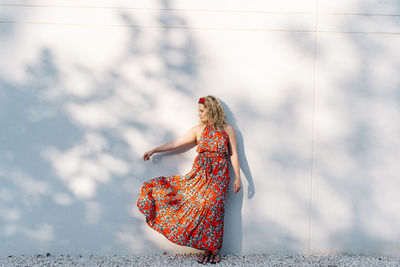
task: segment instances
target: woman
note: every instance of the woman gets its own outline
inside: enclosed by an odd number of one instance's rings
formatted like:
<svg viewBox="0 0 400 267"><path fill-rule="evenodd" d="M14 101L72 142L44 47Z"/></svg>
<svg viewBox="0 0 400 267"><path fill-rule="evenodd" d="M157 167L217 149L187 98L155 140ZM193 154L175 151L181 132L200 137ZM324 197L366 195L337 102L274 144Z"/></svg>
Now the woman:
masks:
<svg viewBox="0 0 400 267"><path fill-rule="evenodd" d="M204 250L204 254L199 256L198 262L204 264L208 262L215 263L220 262L220 256L219 251L222 246L224 206L227 195L229 180L229 174L228 157L230 157L235 174L235 179L233 187L236 194L241 188L240 167L237 153L236 136L233 127L227 124L223 108L217 98L209 95L198 100L198 115L200 119L200 123L192 128L185 134L177 139L155 148L144 153L143 158L146 162L155 153L173 150L196 141L198 145L197 150L198 154L196 157L191 171L185 175L177 175L166 177L162 176L144 182L137 204L140 211L145 215L147 224L152 228L161 233L168 239L177 244Z"/></svg>

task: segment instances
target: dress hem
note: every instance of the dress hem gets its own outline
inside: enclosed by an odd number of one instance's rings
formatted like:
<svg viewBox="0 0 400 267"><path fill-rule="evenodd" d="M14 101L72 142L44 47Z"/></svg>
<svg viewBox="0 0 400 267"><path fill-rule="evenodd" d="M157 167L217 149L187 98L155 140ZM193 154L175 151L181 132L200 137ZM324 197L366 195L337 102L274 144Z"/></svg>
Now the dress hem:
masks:
<svg viewBox="0 0 400 267"><path fill-rule="evenodd" d="M209 249L197 247L197 246L190 245L176 242L176 241L171 238L170 238L161 231L157 229L151 224L149 220L148 221L146 216L146 221L147 225L149 225L151 229L152 229L160 233L171 242L178 245L192 248L202 250L209 250ZM219 250L221 249L217 249L215 250Z"/></svg>

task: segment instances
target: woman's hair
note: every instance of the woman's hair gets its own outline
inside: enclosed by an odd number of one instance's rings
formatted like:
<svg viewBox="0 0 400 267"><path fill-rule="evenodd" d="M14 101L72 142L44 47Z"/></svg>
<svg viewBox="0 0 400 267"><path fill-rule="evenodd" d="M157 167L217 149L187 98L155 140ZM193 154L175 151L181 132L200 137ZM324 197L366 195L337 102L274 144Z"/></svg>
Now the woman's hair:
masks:
<svg viewBox="0 0 400 267"><path fill-rule="evenodd" d="M203 101L198 100L200 101L198 102L204 104L205 107L207 111L208 117L209 122L214 125L214 127L222 131L227 124L227 122L224 110L221 104L215 96L209 95L208 96L201 98L205 100Z"/></svg>

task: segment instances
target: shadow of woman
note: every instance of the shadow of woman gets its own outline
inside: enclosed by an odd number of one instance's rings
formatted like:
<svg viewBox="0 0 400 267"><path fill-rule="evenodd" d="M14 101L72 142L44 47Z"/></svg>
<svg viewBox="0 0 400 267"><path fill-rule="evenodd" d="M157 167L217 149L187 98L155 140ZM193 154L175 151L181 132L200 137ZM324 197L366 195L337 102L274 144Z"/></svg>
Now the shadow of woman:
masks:
<svg viewBox="0 0 400 267"><path fill-rule="evenodd" d="M235 195L233 191L233 184L234 174L232 164L230 164L230 176L231 178L228 196L225 206L224 229L224 245L222 251L224 253L240 254L242 249L242 217L241 212L243 201L243 190L241 190ZM237 148L239 159L240 167L248 183L247 190L247 198L250 199L255 195L254 185L252 176L245 152L243 136L236 122L236 119L229 107L226 103L220 100L225 112L228 123L234 128L237 139ZM243 182L242 178L242 187L244 190Z"/></svg>

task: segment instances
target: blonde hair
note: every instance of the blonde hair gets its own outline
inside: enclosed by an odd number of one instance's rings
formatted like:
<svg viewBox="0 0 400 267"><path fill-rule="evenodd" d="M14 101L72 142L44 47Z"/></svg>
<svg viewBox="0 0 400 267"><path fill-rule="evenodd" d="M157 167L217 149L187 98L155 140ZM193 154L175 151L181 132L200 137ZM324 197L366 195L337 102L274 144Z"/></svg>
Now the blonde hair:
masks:
<svg viewBox="0 0 400 267"><path fill-rule="evenodd" d="M216 97L212 95L207 95L209 96L203 97L204 101L204 105L207 111L208 120L212 125L213 123L214 127L220 130L224 130L224 127L228 124L226 118L224 110L220 102Z"/></svg>

